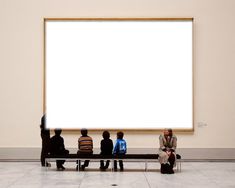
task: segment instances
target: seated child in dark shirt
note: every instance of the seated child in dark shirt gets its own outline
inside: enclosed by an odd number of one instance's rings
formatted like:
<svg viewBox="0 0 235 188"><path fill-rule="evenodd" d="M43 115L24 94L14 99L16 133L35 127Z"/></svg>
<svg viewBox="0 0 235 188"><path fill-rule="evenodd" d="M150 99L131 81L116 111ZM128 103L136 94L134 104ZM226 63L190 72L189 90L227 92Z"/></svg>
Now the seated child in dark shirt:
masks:
<svg viewBox="0 0 235 188"><path fill-rule="evenodd" d="M101 153L99 153L105 157L106 156L111 156L112 154L113 147L113 143L111 139L110 138L110 133L108 131L104 131L103 134L103 140L101 140ZM107 160L105 166L104 164L104 160L101 160L100 163L100 169L102 170L106 170L108 167L110 162L111 161Z"/></svg>
<svg viewBox="0 0 235 188"><path fill-rule="evenodd" d="M50 151L51 155L64 155L69 154L69 151L65 149L64 143L64 139L60 136L62 131L61 129L55 129L55 134L50 140L51 146ZM57 169L60 170L65 170L64 166L63 165L65 161L63 160L58 160L56 161Z"/></svg>

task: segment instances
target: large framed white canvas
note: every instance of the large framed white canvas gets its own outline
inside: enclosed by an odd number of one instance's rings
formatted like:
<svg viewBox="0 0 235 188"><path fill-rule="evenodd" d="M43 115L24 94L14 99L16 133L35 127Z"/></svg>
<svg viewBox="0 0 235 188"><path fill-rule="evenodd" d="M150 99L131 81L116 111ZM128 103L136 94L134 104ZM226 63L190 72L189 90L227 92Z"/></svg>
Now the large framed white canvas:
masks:
<svg viewBox="0 0 235 188"><path fill-rule="evenodd" d="M132 19L92 18L84 19L44 19L44 64L45 68L44 89L44 110L47 115L47 128L79 129L83 128L94 129L108 129L154 130L166 128L193 130L193 18L180 19L174 18L156 18L144 19L138 18Z"/></svg>

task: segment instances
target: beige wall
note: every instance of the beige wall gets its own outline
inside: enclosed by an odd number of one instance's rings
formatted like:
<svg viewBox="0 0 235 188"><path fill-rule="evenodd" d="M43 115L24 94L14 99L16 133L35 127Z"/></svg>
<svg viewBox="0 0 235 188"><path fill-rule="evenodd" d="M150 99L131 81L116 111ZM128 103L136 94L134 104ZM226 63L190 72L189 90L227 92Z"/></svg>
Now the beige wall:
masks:
<svg viewBox="0 0 235 188"><path fill-rule="evenodd" d="M194 109L194 116L195 130L193 134L178 134L178 147L183 148L235 148L234 136L235 126L235 26L234 18L235 16L235 0L201 0L0 0L0 147L40 147L41 142L39 132L39 124L43 109L43 17L107 17L194 17L195 34L194 47L194 79L195 83L194 98L195 102ZM129 132L124 136L128 142L128 147L158 147L158 133L150 132ZM64 133L65 143L67 147L76 147L78 133ZM101 138L100 133L91 133L94 139L95 147L99 147L99 142ZM207 123L206 127L197 127L199 122ZM114 133L111 138L115 138Z"/></svg>

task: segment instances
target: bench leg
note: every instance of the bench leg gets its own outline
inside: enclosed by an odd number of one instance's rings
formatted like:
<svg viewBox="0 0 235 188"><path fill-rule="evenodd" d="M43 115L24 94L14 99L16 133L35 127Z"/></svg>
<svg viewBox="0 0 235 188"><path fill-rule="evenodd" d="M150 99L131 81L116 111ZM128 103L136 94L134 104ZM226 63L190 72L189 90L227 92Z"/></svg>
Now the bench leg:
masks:
<svg viewBox="0 0 235 188"><path fill-rule="evenodd" d="M46 172L48 170L49 166L47 165L46 164L50 162L49 161L47 158L45 160Z"/></svg>
<svg viewBox="0 0 235 188"><path fill-rule="evenodd" d="M115 171L114 170L114 159L110 160L111 162L111 172Z"/></svg>
<svg viewBox="0 0 235 188"><path fill-rule="evenodd" d="M80 171L81 163L80 159L79 161L78 159L76 162L76 170L79 171Z"/></svg>
<svg viewBox="0 0 235 188"><path fill-rule="evenodd" d="M181 173L181 158L179 162L180 163L179 166L180 164L180 169L179 169Z"/></svg>
<svg viewBox="0 0 235 188"><path fill-rule="evenodd" d="M181 159L179 159L176 161L177 171L180 172L181 172Z"/></svg>
<svg viewBox="0 0 235 188"><path fill-rule="evenodd" d="M113 164L114 166L113 162L114 164L113 160L110 160L111 172L113 171Z"/></svg>

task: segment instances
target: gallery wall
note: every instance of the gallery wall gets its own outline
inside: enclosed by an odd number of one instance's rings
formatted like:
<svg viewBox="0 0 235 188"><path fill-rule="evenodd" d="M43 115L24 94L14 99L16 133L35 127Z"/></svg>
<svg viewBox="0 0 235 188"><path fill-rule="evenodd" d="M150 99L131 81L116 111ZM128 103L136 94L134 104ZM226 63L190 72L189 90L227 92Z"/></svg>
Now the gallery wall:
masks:
<svg viewBox="0 0 235 188"><path fill-rule="evenodd" d="M43 110L43 18L49 18L112 17L116 18L121 17L127 18L140 17L194 17L194 58L194 132L190 133L178 133L178 148L235 148L234 136L235 126L235 51L235 24L234 19L235 13L235 1L231 0L150 0L101 0L97 1L93 0L39 0L0 0L0 96L0 148L41 148L41 142L39 125ZM130 148L153 148L158 147L158 138L159 132L137 132L129 131L124 134ZM79 136L79 132L63 132L63 136L67 147L77 147L77 140ZM101 132L98 131L90 133L94 140L94 147L98 148L101 138ZM115 140L115 132L112 132L111 137Z"/></svg>

